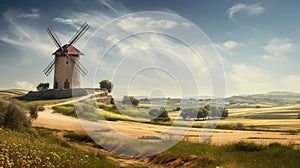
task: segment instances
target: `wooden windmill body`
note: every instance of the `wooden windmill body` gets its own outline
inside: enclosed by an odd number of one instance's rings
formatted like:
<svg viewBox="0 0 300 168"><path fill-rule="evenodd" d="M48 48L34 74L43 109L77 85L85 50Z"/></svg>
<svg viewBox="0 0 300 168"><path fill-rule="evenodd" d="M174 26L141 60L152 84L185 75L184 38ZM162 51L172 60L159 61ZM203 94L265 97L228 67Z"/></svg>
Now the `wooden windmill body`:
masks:
<svg viewBox="0 0 300 168"><path fill-rule="evenodd" d="M58 48L52 55L56 56L44 70L44 73L48 76L54 68L54 78L53 89L67 89L80 88L81 84L80 77L81 75L85 76L87 74L87 70L80 64L80 56L84 54L73 46L74 43L86 32L88 28L88 24L85 23L73 37L68 43L63 46L61 44L57 36L54 32L52 28L50 27L47 28L47 31L53 41Z"/></svg>

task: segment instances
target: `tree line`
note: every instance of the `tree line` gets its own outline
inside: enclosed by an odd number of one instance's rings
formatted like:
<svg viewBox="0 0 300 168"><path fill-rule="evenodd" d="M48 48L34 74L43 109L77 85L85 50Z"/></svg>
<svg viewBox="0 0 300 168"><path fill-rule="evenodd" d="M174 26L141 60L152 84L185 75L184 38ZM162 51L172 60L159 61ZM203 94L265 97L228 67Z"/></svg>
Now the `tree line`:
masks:
<svg viewBox="0 0 300 168"><path fill-rule="evenodd" d="M212 119L227 118L229 115L228 111L226 108L222 107L206 105L206 106L198 108L185 108L181 111L180 115L184 120L191 119L198 120L203 119L201 120Z"/></svg>

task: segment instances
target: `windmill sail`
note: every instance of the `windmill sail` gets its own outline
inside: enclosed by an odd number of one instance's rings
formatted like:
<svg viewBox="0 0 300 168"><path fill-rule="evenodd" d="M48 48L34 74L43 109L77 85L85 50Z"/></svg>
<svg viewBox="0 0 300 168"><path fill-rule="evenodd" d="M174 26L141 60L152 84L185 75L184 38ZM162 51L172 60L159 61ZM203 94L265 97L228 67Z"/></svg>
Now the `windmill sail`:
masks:
<svg viewBox="0 0 300 168"><path fill-rule="evenodd" d="M85 22L82 26L76 33L69 41L68 44L71 45L77 42L80 37L87 31L89 27L87 23Z"/></svg>
<svg viewBox="0 0 300 168"><path fill-rule="evenodd" d="M49 35L53 41L55 45L59 48L63 48L61 46L61 43L58 37L53 30L53 29L50 25L47 29L47 31Z"/></svg>
<svg viewBox="0 0 300 168"><path fill-rule="evenodd" d="M50 73L51 73L54 68L55 63L55 59L53 59L50 63L49 65L48 63L48 65L43 71L47 77Z"/></svg>
<svg viewBox="0 0 300 168"><path fill-rule="evenodd" d="M77 68L82 76L85 76L88 72L86 68L78 61L76 61L72 58L73 54L69 55L69 51L68 50L69 46L70 46L78 41L81 36L87 31L89 27L87 23L84 23L81 27L76 33L70 40L69 43L63 46L62 45L58 37L51 26L48 27L47 30L48 33L54 43L59 49L58 51L59 51L58 55L61 56L67 56L68 59L74 64L74 68ZM54 68L56 63L56 59L53 59L46 67L43 71L47 77L50 73L51 73ZM80 54L80 51L79 52Z"/></svg>

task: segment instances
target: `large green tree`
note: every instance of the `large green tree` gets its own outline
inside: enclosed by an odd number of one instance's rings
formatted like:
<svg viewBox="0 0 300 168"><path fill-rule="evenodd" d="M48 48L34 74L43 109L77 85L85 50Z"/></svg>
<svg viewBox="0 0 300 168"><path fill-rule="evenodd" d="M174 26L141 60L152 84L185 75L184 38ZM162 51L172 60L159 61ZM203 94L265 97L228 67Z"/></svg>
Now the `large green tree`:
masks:
<svg viewBox="0 0 300 168"><path fill-rule="evenodd" d="M110 94L113 88L113 83L110 81L106 79L107 80L101 80L103 81L99 82L100 88L102 88L103 90L103 88L107 89Z"/></svg>

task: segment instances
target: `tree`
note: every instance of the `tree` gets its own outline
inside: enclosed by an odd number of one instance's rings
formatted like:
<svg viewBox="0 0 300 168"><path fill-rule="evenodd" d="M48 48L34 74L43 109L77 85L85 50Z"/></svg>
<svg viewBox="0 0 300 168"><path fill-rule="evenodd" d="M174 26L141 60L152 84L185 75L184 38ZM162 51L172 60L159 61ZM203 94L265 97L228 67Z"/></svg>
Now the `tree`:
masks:
<svg viewBox="0 0 300 168"><path fill-rule="evenodd" d="M101 80L103 81L99 82L100 88L103 89L103 88L107 89L110 94L113 88L113 83L111 81L107 80Z"/></svg>
<svg viewBox="0 0 300 168"><path fill-rule="evenodd" d="M197 117L197 119L202 118L204 120L208 115L208 109L204 107L200 107L198 110Z"/></svg>
<svg viewBox="0 0 300 168"><path fill-rule="evenodd" d="M223 119L224 118L228 118L229 114L228 109L224 108L222 114Z"/></svg>
<svg viewBox="0 0 300 168"><path fill-rule="evenodd" d="M124 96L122 102L124 104L138 106L140 102L141 101L132 96Z"/></svg>
<svg viewBox="0 0 300 168"><path fill-rule="evenodd" d="M44 91L49 89L49 83L38 83L40 84L36 87L38 91Z"/></svg>
<svg viewBox="0 0 300 168"><path fill-rule="evenodd" d="M166 121L170 121L170 119L168 115L168 112L164 109L166 108L162 107L159 109L154 109L150 110L149 114L151 118L152 121L156 122L160 121L164 122Z"/></svg>
<svg viewBox="0 0 300 168"><path fill-rule="evenodd" d="M196 108L186 108L185 110L184 108L180 114L181 117L185 120L188 118L195 118L193 119L197 118L198 112Z"/></svg>

